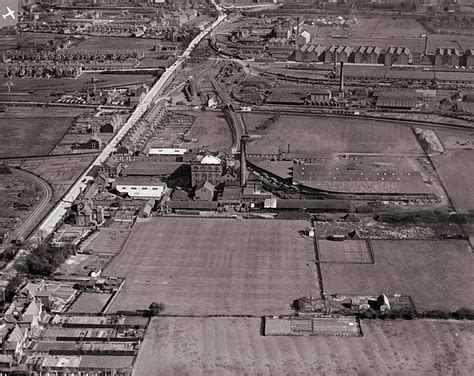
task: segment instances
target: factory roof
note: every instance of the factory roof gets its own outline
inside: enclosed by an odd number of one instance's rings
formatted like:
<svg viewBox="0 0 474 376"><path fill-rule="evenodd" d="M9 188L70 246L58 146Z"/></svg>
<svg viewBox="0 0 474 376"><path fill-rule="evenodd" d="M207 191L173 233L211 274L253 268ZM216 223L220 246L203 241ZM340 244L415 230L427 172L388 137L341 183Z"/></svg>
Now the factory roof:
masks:
<svg viewBox="0 0 474 376"><path fill-rule="evenodd" d="M474 72L470 71L457 71L453 70L455 71L439 71L435 72L435 75L438 80L445 81L451 81L470 82L474 82Z"/></svg>
<svg viewBox="0 0 474 376"><path fill-rule="evenodd" d="M116 181L116 186L129 185L152 186L166 186L166 183L165 183L158 178L157 177L147 176L128 176L124 177L119 177Z"/></svg>
<svg viewBox="0 0 474 376"><path fill-rule="evenodd" d="M435 71L428 71L413 69L391 69L386 72L385 78L390 79L408 79L433 80L435 77Z"/></svg>
<svg viewBox="0 0 474 376"><path fill-rule="evenodd" d="M168 207L172 209L191 210L216 210L219 204L215 201L170 201L168 202L167 203Z"/></svg>
<svg viewBox="0 0 474 376"><path fill-rule="evenodd" d="M221 199L224 200L240 200L242 193L241 188L239 187L230 186L226 186L223 191Z"/></svg>
<svg viewBox="0 0 474 376"><path fill-rule="evenodd" d="M455 55L460 56L462 55L461 51L457 48L445 47L440 47L436 50L438 54L450 56Z"/></svg>
<svg viewBox="0 0 474 376"><path fill-rule="evenodd" d="M388 53L393 54L402 55L400 54L405 54L409 55L411 51L410 50L409 48L401 46L392 46L388 48Z"/></svg>
<svg viewBox="0 0 474 376"><path fill-rule="evenodd" d="M128 176L149 176L170 175L184 164L181 162L160 162L154 161L143 160L139 161L132 161L129 166L122 172Z"/></svg>
<svg viewBox="0 0 474 376"><path fill-rule="evenodd" d="M382 95L378 97L376 104L377 107L395 108L399 108L412 109L416 107L417 103L417 98L410 96L400 96L398 97Z"/></svg>
<svg viewBox="0 0 474 376"><path fill-rule="evenodd" d="M350 209L350 205L347 201L343 200L307 200L285 199L277 199L276 209L309 209L332 210L336 210L347 211Z"/></svg>

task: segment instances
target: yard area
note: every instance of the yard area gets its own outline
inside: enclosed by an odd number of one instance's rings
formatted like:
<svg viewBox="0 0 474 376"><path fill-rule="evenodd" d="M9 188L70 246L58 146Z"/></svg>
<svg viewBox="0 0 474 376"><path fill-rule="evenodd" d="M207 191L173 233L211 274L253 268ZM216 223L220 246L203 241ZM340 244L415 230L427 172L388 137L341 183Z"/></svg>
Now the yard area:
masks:
<svg viewBox="0 0 474 376"><path fill-rule="evenodd" d="M472 162L474 159L474 150L460 150L449 150L442 154L432 156L431 158L438 174L446 189L448 194L452 201L455 209L460 213L467 213L474 210L474 166Z"/></svg>
<svg viewBox="0 0 474 376"><path fill-rule="evenodd" d="M122 251L104 271L104 275L126 277L126 283L112 305L110 311L146 309L154 301L165 303L167 314L253 314L258 315L291 313L290 303L302 296L320 294L316 275L314 247L312 239L303 238L297 233L310 223L303 221L267 220L242 220L207 218L169 218L155 218L136 224Z"/></svg>
<svg viewBox="0 0 474 376"><path fill-rule="evenodd" d="M397 123L374 120L337 117L281 115L278 120L265 131L262 137L249 143L248 150L252 153L277 153L279 148L287 150L289 143L292 153L311 153L315 155L325 153L333 153L337 152L401 154L421 153L422 151L410 127Z"/></svg>
<svg viewBox="0 0 474 376"><path fill-rule="evenodd" d="M199 140L195 143L184 143L182 147L187 148L198 148L196 147L204 148L210 151L215 151L232 147L232 141L233 139L231 130L229 125L225 118L218 112L209 111L207 112L195 112L189 113L196 117L196 118L190 130L186 135L186 139L196 138Z"/></svg>
<svg viewBox="0 0 474 376"><path fill-rule="evenodd" d="M247 374L264 375L352 375L356 376L395 375L413 376L426 375L450 375L465 376L470 375L473 362L474 328L469 322L456 321L422 320L407 321L399 320L367 320L361 322L364 337L314 337L260 336L261 319L251 318L177 318L163 317L152 320L140 349L135 365L134 376L146 376L154 374L173 375L243 375Z"/></svg>
<svg viewBox="0 0 474 376"><path fill-rule="evenodd" d="M398 293L404 295L411 295L417 309L422 310L437 310L454 311L463 307L474 309L474 282L472 278L472 270L474 266L474 256L470 251L466 241L450 241L372 240L372 245L374 253L375 264L335 264L325 263L321 264L323 281L326 294L371 295Z"/></svg>

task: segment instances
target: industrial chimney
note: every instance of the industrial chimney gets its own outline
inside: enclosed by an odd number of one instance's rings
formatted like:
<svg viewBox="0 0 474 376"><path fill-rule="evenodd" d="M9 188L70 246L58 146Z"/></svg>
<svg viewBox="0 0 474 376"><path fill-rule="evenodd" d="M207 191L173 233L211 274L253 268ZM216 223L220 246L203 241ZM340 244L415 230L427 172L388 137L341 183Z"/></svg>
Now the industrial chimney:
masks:
<svg viewBox="0 0 474 376"><path fill-rule="evenodd" d="M340 72L339 89L339 97L340 99L344 99L344 75L343 66L344 64L342 60L340 63Z"/></svg>
<svg viewBox="0 0 474 376"><path fill-rule="evenodd" d="M247 170L246 161L246 144L249 138L249 136L244 134L241 138L240 143L240 184L243 188L244 187L246 183Z"/></svg>
<svg viewBox="0 0 474 376"><path fill-rule="evenodd" d="M300 31L299 33L300 29L300 17L297 17L296 34L295 39L295 43L296 47L299 47L299 39Z"/></svg>
<svg viewBox="0 0 474 376"><path fill-rule="evenodd" d="M425 39L424 54L424 56L426 56L428 55L428 35L426 34L424 35Z"/></svg>

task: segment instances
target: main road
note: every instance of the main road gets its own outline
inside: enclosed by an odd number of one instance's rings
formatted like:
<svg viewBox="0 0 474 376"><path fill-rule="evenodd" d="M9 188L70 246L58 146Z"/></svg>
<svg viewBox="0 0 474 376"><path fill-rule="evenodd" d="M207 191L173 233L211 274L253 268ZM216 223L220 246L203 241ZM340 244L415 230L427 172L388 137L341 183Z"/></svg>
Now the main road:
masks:
<svg viewBox="0 0 474 376"><path fill-rule="evenodd" d="M96 158L76 181L41 224L33 235L34 238L42 238L52 233L56 226L63 218L71 204L78 196L81 190L85 190L87 186L87 181L86 177L90 170L95 166L99 166L108 159L124 137L154 102L155 98L163 94L174 75L181 67L185 61L189 58L191 53L196 47L208 34L225 20L227 16L219 5L215 3L215 0L210 0L218 12L218 18L209 26L193 39L181 56L168 68L165 71L152 88L138 105L122 127Z"/></svg>

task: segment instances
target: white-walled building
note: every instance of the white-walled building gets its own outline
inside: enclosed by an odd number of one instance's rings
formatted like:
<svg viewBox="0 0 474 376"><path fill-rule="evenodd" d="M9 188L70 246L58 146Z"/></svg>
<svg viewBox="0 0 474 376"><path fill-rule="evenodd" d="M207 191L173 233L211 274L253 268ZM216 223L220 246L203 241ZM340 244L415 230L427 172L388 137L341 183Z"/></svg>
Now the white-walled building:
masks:
<svg viewBox="0 0 474 376"><path fill-rule="evenodd" d="M119 178L116 182L116 187L117 191L123 194L127 194L133 198L160 198L164 193L167 187L166 183L162 182L159 178L153 177L131 176Z"/></svg>
<svg viewBox="0 0 474 376"><path fill-rule="evenodd" d="M184 155L187 151L187 149L183 148L157 148L151 147L148 152L148 155L170 156L180 156Z"/></svg>

